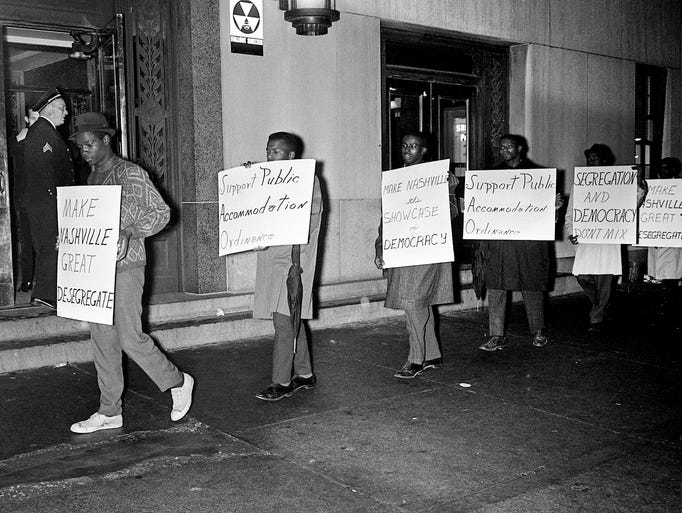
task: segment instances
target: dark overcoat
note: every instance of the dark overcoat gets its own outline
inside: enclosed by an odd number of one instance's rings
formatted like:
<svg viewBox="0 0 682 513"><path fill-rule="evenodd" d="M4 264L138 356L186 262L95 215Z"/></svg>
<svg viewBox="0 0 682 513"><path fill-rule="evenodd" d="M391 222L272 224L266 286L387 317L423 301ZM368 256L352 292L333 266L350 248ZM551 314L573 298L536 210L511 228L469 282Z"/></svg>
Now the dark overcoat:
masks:
<svg viewBox="0 0 682 513"><path fill-rule="evenodd" d="M47 202L56 204L56 187L74 185L73 164L69 148L56 129L46 118L40 117L29 129L23 145L24 172L23 194L27 203L36 202Z"/></svg>
<svg viewBox="0 0 682 513"><path fill-rule="evenodd" d="M481 242L482 249L488 251L488 260L485 272L485 284L488 289L509 290L548 290L549 284L550 256L550 242L546 241L491 240ZM525 169L538 168L537 164L524 158L515 169ZM512 169L503 162L494 169Z"/></svg>

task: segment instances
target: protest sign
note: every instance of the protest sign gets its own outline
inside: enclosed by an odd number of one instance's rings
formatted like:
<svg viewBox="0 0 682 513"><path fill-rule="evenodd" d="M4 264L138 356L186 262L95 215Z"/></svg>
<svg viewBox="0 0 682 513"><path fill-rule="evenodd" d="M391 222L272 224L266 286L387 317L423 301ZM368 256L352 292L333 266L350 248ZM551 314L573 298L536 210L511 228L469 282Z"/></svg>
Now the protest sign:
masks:
<svg viewBox="0 0 682 513"><path fill-rule="evenodd" d="M308 237L315 168L315 160L311 159L273 161L253 164L248 167L241 166L222 171L218 175L219 213L219 256L237 253L261 247L292 244L307 244Z"/></svg>
<svg viewBox="0 0 682 513"><path fill-rule="evenodd" d="M682 247L682 179L655 179L647 180L648 190L645 200L639 210L639 222L638 245L645 246L672 247Z"/></svg>
<svg viewBox="0 0 682 513"><path fill-rule="evenodd" d="M382 173L382 239L384 267L389 268L454 261L454 254L448 193L448 173L449 159L400 168Z"/></svg>
<svg viewBox="0 0 682 513"><path fill-rule="evenodd" d="M573 233L578 239L578 243L632 244L636 243L637 209L637 171L630 166L592 166L592 167L575 167L573 190Z"/></svg>
<svg viewBox="0 0 682 513"><path fill-rule="evenodd" d="M121 185L109 185L105 186L74 186L57 188L57 197L59 236L57 287L57 316L109 325L113 324L117 248L118 244L121 195Z"/></svg>
<svg viewBox="0 0 682 513"><path fill-rule="evenodd" d="M552 168L536 169L468 170L465 175L464 214L463 238L485 240L555 240L555 230L556 169Z"/></svg>

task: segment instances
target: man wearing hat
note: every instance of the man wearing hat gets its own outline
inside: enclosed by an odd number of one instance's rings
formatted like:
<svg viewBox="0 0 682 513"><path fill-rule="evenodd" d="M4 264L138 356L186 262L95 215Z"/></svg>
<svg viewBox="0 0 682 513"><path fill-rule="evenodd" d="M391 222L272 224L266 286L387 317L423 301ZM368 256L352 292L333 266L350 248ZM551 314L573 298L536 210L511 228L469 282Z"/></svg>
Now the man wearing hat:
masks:
<svg viewBox="0 0 682 513"><path fill-rule="evenodd" d="M159 232L169 221L170 210L142 167L118 157L112 147L112 138L115 133L102 113L88 112L76 117L76 132L69 137L76 142L84 160L91 166L92 171L88 178L88 185L121 185L120 231L118 242L113 326L91 323L91 338L94 344L94 359L100 391L100 404L97 412L87 419L73 424L70 429L76 433L89 433L104 429L122 428L122 395L124 387L122 352L126 353L155 383L161 391L171 390L173 404L170 416L174 422L184 417L191 406L194 381L191 376L178 370L157 347L149 336L142 331L141 319L146 257L144 239Z"/></svg>
<svg viewBox="0 0 682 513"><path fill-rule="evenodd" d="M598 333L602 331L605 315L610 299L614 282L614 276L619 276L622 272L621 244L606 244L580 243L577 236L573 234L573 194L571 197L566 217L566 229L572 244L576 245L574 263L572 271L577 281L590 301L591 307L589 314L589 332ZM584 151L587 166L594 167L614 166L616 159L611 149L605 144L596 143ZM637 200L639 205L643 198L646 191L638 184Z"/></svg>
<svg viewBox="0 0 682 513"><path fill-rule="evenodd" d="M31 109L39 113L39 118L29 129L24 142L23 161L25 165L24 188L24 202L29 223L34 250L36 254L32 300L33 304L56 308L57 270L57 256L56 243L58 235L57 212L57 187L74 185L73 165L69 148L56 129L63 124L67 114L66 103L57 88L46 92Z"/></svg>

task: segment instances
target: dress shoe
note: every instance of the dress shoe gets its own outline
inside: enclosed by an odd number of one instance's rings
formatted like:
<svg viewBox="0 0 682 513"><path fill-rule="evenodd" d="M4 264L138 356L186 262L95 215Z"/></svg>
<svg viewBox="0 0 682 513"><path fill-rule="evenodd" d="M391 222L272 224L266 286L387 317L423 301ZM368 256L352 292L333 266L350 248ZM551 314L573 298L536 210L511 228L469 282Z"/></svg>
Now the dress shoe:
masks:
<svg viewBox="0 0 682 513"><path fill-rule="evenodd" d="M316 384L316 377L313 373L313 375L305 378L297 375L293 378L291 382L291 386L294 392L300 389L309 389L313 388Z"/></svg>
<svg viewBox="0 0 682 513"><path fill-rule="evenodd" d="M479 346L479 349L490 352L503 349L507 344L507 339L503 336L492 336L488 341Z"/></svg>
<svg viewBox="0 0 682 513"><path fill-rule="evenodd" d="M544 329L535 333L532 343L534 347L541 347L545 346L548 342L548 338Z"/></svg>
<svg viewBox="0 0 682 513"><path fill-rule="evenodd" d="M437 358L428 360L425 360L423 364L423 370L432 369L437 369L442 368L443 364L443 360L442 357Z"/></svg>
<svg viewBox="0 0 682 513"><path fill-rule="evenodd" d="M33 285L31 281L26 281L22 282L18 290L21 292L28 292L33 289Z"/></svg>
<svg viewBox="0 0 682 513"><path fill-rule="evenodd" d="M291 383L287 385L283 385L274 383L268 387L264 390L256 394L256 398L267 401L277 401L290 396L294 394L294 389Z"/></svg>
<svg viewBox="0 0 682 513"><path fill-rule="evenodd" d="M423 372L424 368L423 365L409 362L407 362L401 369L396 372L393 376L397 378L407 379L411 379L416 377Z"/></svg>

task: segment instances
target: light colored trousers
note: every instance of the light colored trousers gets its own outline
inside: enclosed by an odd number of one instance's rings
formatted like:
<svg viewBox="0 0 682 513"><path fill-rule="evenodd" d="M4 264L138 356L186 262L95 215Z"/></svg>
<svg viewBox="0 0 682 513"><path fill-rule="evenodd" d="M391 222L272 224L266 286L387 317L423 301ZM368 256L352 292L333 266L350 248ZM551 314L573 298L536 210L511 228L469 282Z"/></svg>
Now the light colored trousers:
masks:
<svg viewBox="0 0 682 513"><path fill-rule="evenodd" d="M427 307L405 310L406 318L406 324L409 336L409 349L408 362L421 365L425 360L429 360L442 357L435 331L433 307L427 305Z"/></svg>
<svg viewBox="0 0 682 513"><path fill-rule="evenodd" d="M274 312L273 315L273 321L275 332L272 363L272 383L283 384L289 383L292 377L292 366L295 375L307 375L312 373L308 342L307 336L302 321L300 325L297 341L296 353L294 355L294 332L291 324L291 320L290 316Z"/></svg>
<svg viewBox="0 0 682 513"><path fill-rule="evenodd" d="M504 336L508 296L508 290L488 289L487 293L489 306L489 336ZM537 291L521 290L522 294L530 329L533 334L545 329L544 314L544 291Z"/></svg>
<svg viewBox="0 0 682 513"><path fill-rule="evenodd" d="M122 352L124 352L151 378L161 391L177 386L183 381L183 375L164 355L149 336L142 331L141 321L142 307L141 301L144 283L144 267L136 267L121 271L117 271L115 293L114 318L114 326L91 323L91 337L94 343L94 360L100 392L100 406L98 412L103 415L111 416L122 414L122 403L121 399L124 387L124 379L122 365Z"/></svg>

